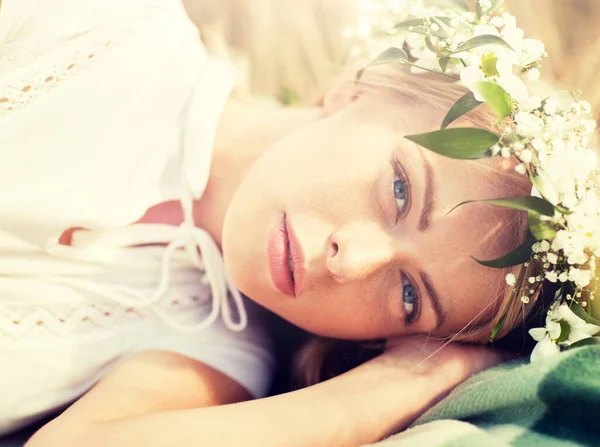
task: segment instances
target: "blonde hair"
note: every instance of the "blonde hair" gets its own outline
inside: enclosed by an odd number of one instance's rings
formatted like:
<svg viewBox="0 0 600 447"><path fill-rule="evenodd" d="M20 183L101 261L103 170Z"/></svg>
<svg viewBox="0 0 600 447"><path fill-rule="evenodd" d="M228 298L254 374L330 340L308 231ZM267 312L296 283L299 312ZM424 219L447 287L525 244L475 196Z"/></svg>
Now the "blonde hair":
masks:
<svg viewBox="0 0 600 447"><path fill-rule="evenodd" d="M441 75L429 74L414 74L402 66L377 67L367 70L356 87L360 95L374 95L382 101L391 102L413 116L415 107L426 111L428 128L414 129L415 133L435 130L431 127L438 127L447 112L456 100L469 91ZM513 273L516 278L515 287L509 287L503 280L491 294L496 297L463 329L449 338L456 341L487 342L495 326L502 322L496 338L501 338L515 327L523 324L533 309L541 291L540 283L530 284L529 277L538 275L539 266L533 262L504 270L504 274ZM296 359L297 382L308 385L340 373L380 352L384 348L384 343L341 341L315 337L302 348ZM527 178L514 172L516 161L495 159L465 161L490 172L490 187L497 189L500 196L523 195L530 193L531 184ZM527 213L510 210L497 210L507 223L496 237L496 243L505 253L523 243L528 235ZM460 119L458 125L463 126L467 125L492 129L497 119L484 105ZM520 300L521 296L526 296L530 299L527 306Z"/></svg>

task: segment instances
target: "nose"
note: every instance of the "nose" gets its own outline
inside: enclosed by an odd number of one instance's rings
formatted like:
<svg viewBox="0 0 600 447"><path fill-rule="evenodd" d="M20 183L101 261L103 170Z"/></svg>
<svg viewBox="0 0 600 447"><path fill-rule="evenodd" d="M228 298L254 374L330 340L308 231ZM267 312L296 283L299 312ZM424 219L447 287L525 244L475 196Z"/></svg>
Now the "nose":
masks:
<svg viewBox="0 0 600 447"><path fill-rule="evenodd" d="M328 249L326 263L327 269L337 282L343 283L365 279L384 268L394 261L395 255L392 237L374 224L366 223L357 223L345 227L331 234L328 240Z"/></svg>

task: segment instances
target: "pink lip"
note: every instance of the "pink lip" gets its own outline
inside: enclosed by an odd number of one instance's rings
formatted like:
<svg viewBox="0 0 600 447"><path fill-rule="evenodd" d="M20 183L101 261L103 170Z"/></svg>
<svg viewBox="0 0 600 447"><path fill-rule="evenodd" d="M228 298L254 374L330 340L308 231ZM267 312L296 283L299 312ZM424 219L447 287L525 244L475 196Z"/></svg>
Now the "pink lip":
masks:
<svg viewBox="0 0 600 447"><path fill-rule="evenodd" d="M304 264L304 257L301 244L300 244L291 224L287 219L287 216L285 216L286 225L293 268L294 268L294 275L295 297L299 296L302 292L303 288L305 271Z"/></svg>
<svg viewBox="0 0 600 447"><path fill-rule="evenodd" d="M304 274L303 261L303 257L300 246L287 220L286 215L283 215L279 225L272 230L269 235L267 247L267 255L270 274L272 280L277 289L287 296L296 297L301 290L302 281ZM290 253L294 269L294 278L289 269L287 260Z"/></svg>

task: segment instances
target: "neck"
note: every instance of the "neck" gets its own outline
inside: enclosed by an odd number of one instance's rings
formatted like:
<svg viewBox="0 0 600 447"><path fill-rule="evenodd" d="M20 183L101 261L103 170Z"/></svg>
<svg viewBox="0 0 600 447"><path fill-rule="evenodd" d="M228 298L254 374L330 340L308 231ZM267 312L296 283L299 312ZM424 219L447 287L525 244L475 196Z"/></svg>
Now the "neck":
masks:
<svg viewBox="0 0 600 447"><path fill-rule="evenodd" d="M272 144L289 134L322 117L324 111L318 107L295 108L287 108L268 105L250 105L231 100L224 109L217 133L209 180L204 196L195 203L194 210L196 224L210 233L220 247L221 245L223 224L227 210L232 199L249 170L256 161Z"/></svg>

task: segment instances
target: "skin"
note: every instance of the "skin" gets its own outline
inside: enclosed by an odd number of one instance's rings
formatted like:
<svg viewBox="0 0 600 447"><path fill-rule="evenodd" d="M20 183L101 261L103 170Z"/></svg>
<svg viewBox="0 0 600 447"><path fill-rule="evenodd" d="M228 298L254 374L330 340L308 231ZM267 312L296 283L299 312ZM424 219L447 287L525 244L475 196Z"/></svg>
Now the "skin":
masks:
<svg viewBox="0 0 600 447"><path fill-rule="evenodd" d="M389 346L387 353L335 378L308 388L265 399L236 403L240 393L221 377L192 364L190 360L173 354L158 352L142 353L116 368L91 391L59 417L41 429L27 442L26 447L42 447L58 445L65 447L100 447L109 445L116 447L150 447L202 445L263 447L290 446L304 446L321 447L366 445L401 430L458 384L472 374L498 363L497 355L482 347L451 344L443 347L440 342L419 338L404 337Z"/></svg>
<svg viewBox="0 0 600 447"><path fill-rule="evenodd" d="M336 338L359 339L387 338L419 333L428 333L444 336L455 333L479 317L494 313L493 303L505 273L480 266L469 256L492 260L511 249L496 242L502 228L498 221L508 218L506 212L476 204L450 211L462 201L494 198L500 195L489 181L490 171L479 164L453 160L420 148L403 137L417 129L432 130L425 110L386 103L374 97L355 97L350 101L277 141L256 160L235 193L225 215L223 231L223 251L228 270L240 290L265 307L310 332ZM275 287L270 277L266 250L269 233L277 227L284 213L303 250L305 274L302 289L297 297L286 296ZM399 207L393 193L394 171L391 164L395 157L401 163L410 184L410 201L399 215ZM402 291L409 283L418 295L418 317L410 322Z"/></svg>

